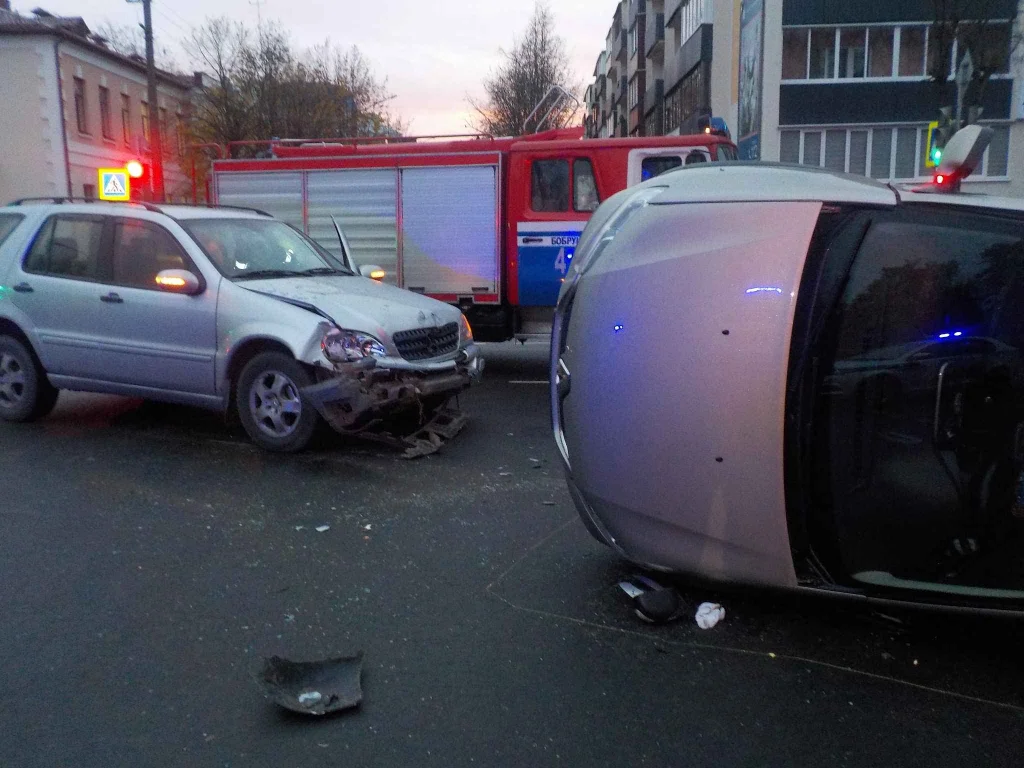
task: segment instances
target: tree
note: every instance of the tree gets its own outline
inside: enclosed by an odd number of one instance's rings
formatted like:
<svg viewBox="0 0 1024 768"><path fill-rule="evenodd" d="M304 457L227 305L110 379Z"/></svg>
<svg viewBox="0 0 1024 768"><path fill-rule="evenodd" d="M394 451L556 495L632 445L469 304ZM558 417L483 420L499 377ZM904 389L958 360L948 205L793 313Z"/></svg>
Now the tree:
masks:
<svg viewBox="0 0 1024 768"><path fill-rule="evenodd" d="M263 25L254 31L239 23L223 18L210 20L194 31L185 48L199 70L204 71L204 82L194 103L193 130L195 141L219 143L268 140L274 137L337 138L347 136L397 135L404 127L388 110L393 97L387 90L386 81L379 81L358 49L341 50L327 41L305 52L296 53L287 35L272 25ZM239 147L235 153L246 154L247 150Z"/></svg>
<svg viewBox="0 0 1024 768"><path fill-rule="evenodd" d="M511 50L499 50L504 62L483 83L487 98L483 105L470 97L469 102L477 114L470 124L476 131L501 136L524 133L524 122L541 100L547 100L525 131L536 130L538 121L550 107L554 107L546 127L568 125L575 119L579 109L579 102L549 95L552 86L558 86L573 95L580 90L579 84L575 84L564 42L554 31L554 16L544 2L538 2L522 38L514 41Z"/></svg>
<svg viewBox="0 0 1024 768"><path fill-rule="evenodd" d="M972 115L980 115L980 111L971 110L983 104L986 86L992 75L1007 71L1021 49L1021 36L1014 17L1007 22L1001 10L1007 6L1006 0L933 0L934 17L929 36L928 76L942 88L950 79L951 67L954 74L969 50L975 71L965 92L962 112L965 124L972 121Z"/></svg>
<svg viewBox="0 0 1024 768"><path fill-rule="evenodd" d="M99 27L95 37L101 40L113 51L127 57L145 61L146 52L144 32L142 26L116 25L108 21ZM178 65L175 56L167 46L157 45L154 52L154 59L157 67L167 71L177 71Z"/></svg>

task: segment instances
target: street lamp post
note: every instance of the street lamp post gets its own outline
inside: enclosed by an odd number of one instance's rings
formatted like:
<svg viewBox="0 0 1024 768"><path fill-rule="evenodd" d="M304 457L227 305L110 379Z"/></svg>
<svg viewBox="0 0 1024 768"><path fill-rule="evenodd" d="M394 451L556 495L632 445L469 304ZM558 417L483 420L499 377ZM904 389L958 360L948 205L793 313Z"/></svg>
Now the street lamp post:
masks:
<svg viewBox="0 0 1024 768"><path fill-rule="evenodd" d="M155 201L163 202L165 195L161 127L157 87L151 7L151 0L126 0L130 3L141 2L143 6L147 75L147 94L149 113L149 138L151 158L151 180Z"/></svg>

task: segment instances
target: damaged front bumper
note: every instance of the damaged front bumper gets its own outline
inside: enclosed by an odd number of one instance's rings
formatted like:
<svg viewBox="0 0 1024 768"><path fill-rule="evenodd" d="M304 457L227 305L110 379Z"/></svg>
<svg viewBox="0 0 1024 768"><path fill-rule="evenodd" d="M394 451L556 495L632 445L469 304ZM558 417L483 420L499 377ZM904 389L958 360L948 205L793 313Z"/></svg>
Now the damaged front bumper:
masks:
<svg viewBox="0 0 1024 768"><path fill-rule="evenodd" d="M484 362L475 344L461 348L454 359L442 361L413 362L393 357L377 358L369 357L353 363L335 364L332 371L321 371L322 380L301 390L305 400L314 406L333 428L342 433L360 433L389 416L406 410L419 409L421 419L425 416L424 407L440 404L479 381L483 372Z"/></svg>

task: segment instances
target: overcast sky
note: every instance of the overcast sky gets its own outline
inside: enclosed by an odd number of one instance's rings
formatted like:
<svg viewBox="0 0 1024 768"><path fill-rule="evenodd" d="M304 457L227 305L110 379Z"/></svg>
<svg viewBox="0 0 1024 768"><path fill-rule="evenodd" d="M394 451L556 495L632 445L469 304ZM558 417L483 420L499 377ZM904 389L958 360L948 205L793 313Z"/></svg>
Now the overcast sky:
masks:
<svg viewBox="0 0 1024 768"><path fill-rule="evenodd" d="M370 61L379 77L386 77L391 92L395 94L394 110L410 124L410 132L421 134L464 132L469 111L466 96L482 97L481 81L499 62L498 48L511 46L514 37L522 32L534 6L534 0L359 0L265 0L257 7L255 0L153 0L153 16L158 45L167 45L184 67L187 63L178 43L192 26L201 24L207 16L226 16L256 25L258 7L264 21L288 30L297 47L305 48L328 39L341 46L357 45ZM616 0L548 0L579 82L589 81L613 15ZM94 30L107 20L119 25L141 22L141 5L119 0L14 0L13 9L27 15L37 6L59 15L81 15Z"/></svg>

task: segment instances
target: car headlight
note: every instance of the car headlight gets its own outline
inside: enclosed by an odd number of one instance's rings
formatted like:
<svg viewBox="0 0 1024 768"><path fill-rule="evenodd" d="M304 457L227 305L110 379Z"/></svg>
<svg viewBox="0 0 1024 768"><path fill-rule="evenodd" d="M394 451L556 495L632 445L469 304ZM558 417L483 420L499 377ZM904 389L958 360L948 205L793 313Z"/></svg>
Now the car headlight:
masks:
<svg viewBox="0 0 1024 768"><path fill-rule="evenodd" d="M341 329L336 329L328 332L324 337L321 343L322 352L328 360L338 363L353 362L368 357L387 357L387 351L381 342L373 336L361 332Z"/></svg>
<svg viewBox="0 0 1024 768"><path fill-rule="evenodd" d="M461 314L459 323L460 327L460 347L473 341L473 334L471 326L465 314Z"/></svg>

